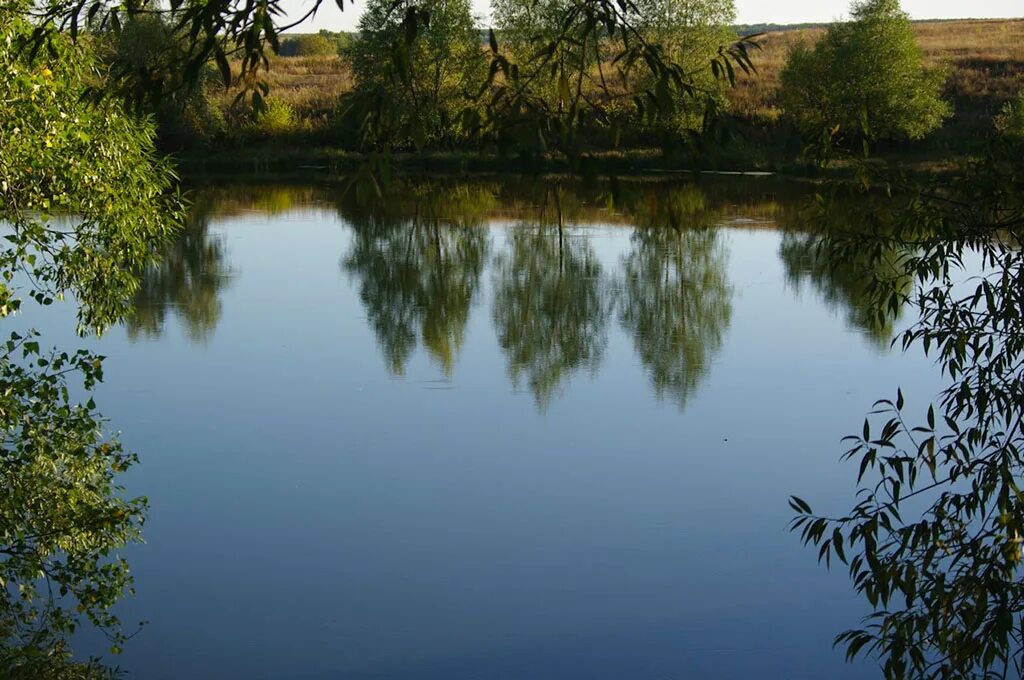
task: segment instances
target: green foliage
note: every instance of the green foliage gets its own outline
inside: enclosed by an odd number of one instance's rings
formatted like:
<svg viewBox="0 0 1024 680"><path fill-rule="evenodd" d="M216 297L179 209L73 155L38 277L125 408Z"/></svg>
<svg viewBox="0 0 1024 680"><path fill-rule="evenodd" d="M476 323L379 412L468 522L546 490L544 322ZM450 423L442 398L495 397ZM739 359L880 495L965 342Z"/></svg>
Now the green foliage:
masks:
<svg viewBox="0 0 1024 680"><path fill-rule="evenodd" d="M721 83L715 78L710 64L720 49L735 41L735 36L728 27L735 17L733 0L643 0L631 5L627 19L640 37L657 47L662 58L681 67L686 74L709 93L720 91ZM519 60L527 60L540 45L558 39L567 28L577 38L560 42L556 59L570 82L581 76L586 81L596 79L615 80L633 70L627 64L615 65L615 46L602 40L604 31L597 29L592 44L585 46L580 38L587 30L585 21L579 26L564 26L566 15L572 15L573 3L568 0L541 0L537 2L516 2L512 0L497 0L494 4L494 19L505 48ZM636 96L649 86L641 77L623 96ZM556 106L559 95L557 83L552 81L548 95ZM599 67L607 72L590 73ZM596 89L598 83L589 83Z"/></svg>
<svg viewBox="0 0 1024 680"><path fill-rule="evenodd" d="M247 131L250 135L267 138L286 135L295 131L299 127L294 112L290 105L278 99L269 98L262 110L255 112L251 124L247 127Z"/></svg>
<svg viewBox="0 0 1024 680"><path fill-rule="evenodd" d="M209 145L226 134L226 125L223 114L211 97L210 90L217 78L212 68L204 68L195 82L185 82L178 73L168 75L162 72L163 60L172 57L179 60L185 59L186 47L174 32L172 23L161 15L144 14L131 17L117 34L105 36L101 46L107 43L105 61L116 66L141 87L160 89L160 96L148 103L156 121L159 141L164 147L175 149L197 145Z"/></svg>
<svg viewBox="0 0 1024 680"><path fill-rule="evenodd" d="M861 627L843 633L836 639L850 658L866 652L878 657L887 678L979 678L1020 676L1024 659L1024 584L1021 578L1024 496L1019 484L1024 472L1024 222L1024 155L1019 148L1001 142L981 161L954 179L944 178L924 187L888 187L895 195L884 210L864 209L853 222L857 229L831 235L825 243L834 262L868 262L866 294L880 323L906 305L915 307L920 319L898 337L903 348L917 347L936 359L949 383L919 421L912 418L902 392L877 403L858 434L846 438L849 447L844 458L858 464L858 501L849 513L815 514L807 502L793 497L794 527L827 564L834 557L848 566L852 582L874 610ZM870 206L872 202L854 194L852 204ZM876 276L879 264L891 269L892 276Z"/></svg>
<svg viewBox="0 0 1024 680"><path fill-rule="evenodd" d="M0 256L0 315L17 311L20 301L13 273L25 272L32 298L45 305L70 290L80 304L80 324L83 329L100 329L124 315L137 284L137 273L152 259L174 228L168 218L173 207L165 198L173 176L166 162L157 161L153 153L154 131L125 112L122 106L113 101L87 102L82 95L85 84L99 76L96 66L87 51L64 42L57 45L55 55L29 62L18 57L9 47L17 32L29 30L22 24L0 24L0 70L0 126L0 215L13 229Z"/></svg>
<svg viewBox="0 0 1024 680"><path fill-rule="evenodd" d="M318 34L331 40L335 46L335 53L339 55L345 55L350 48L354 39L354 34L347 32L339 32L335 33L325 30L321 30Z"/></svg>
<svg viewBox="0 0 1024 680"><path fill-rule="evenodd" d="M513 0L494 0L493 17L501 42L501 52L517 69L508 66L502 74L514 86L520 85L520 108L497 133L504 146L531 155L543 154L552 145L571 144L579 128L621 123L624 116L621 105L609 105L607 120L596 119L581 113L585 95L592 95L600 89L598 81L606 83L615 77L617 71L610 66L615 46L603 39L594 21L581 12L575 12L572 3L564 0L538 0L534 2L517 2ZM555 125L545 125L543 120L546 116Z"/></svg>
<svg viewBox="0 0 1024 680"><path fill-rule="evenodd" d="M1024 142L1024 89L1015 98L1005 103L995 121L996 132L1014 142Z"/></svg>
<svg viewBox="0 0 1024 680"><path fill-rule="evenodd" d="M681 65L691 77L701 96L689 106L682 107L671 116L663 116L656 127L672 135L701 130L707 108L721 109L727 106L725 94L728 80L717 77L710 64L718 56L719 50L733 43L738 38L730 26L735 20L735 8L733 0L638 0L637 7L640 28L652 43L658 44L672 61Z"/></svg>
<svg viewBox="0 0 1024 680"><path fill-rule="evenodd" d="M416 146L447 143L460 138L484 147L535 157L552 150L565 154L576 170L592 161L577 135L582 128L610 128L610 140L618 139L617 120L634 114L640 120L673 115L686 100L706 100L689 69L675 62L640 29L634 3L617 0L566 0L557 8L559 29L549 40L541 37L529 54L512 59L500 47L495 33L488 32L489 53L484 52L473 27L467 0L374 0L364 15L357 43L348 52L360 85L344 106L346 125L357 131L363 146L377 151L366 168L375 183L388 175L389 151ZM202 0L172 0L169 7L154 6L147 0L129 0L116 6L101 0L53 0L29 10L38 29L24 41L29 49L39 50L64 31L76 38L83 29L120 32L128 19L154 13L170 17L185 53L162 51L151 83L138 80L129 69L116 64L105 86L137 100L161 96L166 81L197 82L208 64L215 64L225 85L238 84L257 110L263 109L269 86L264 74L281 45L281 28L293 28L316 13L324 0L314 0L305 14L283 27L284 0L249 3L209 3ZM751 71L748 39L719 49L707 66L716 77L733 81L737 70ZM650 87L620 89L623 73L627 82L636 75ZM557 83L557 105L543 95L546 83ZM606 64L615 66L612 81L601 76ZM567 51L581 59L579 68L563 58Z"/></svg>
<svg viewBox="0 0 1024 680"><path fill-rule="evenodd" d="M339 40L327 31L316 34L305 34L287 38L281 42L279 54L283 56L296 57L337 55L339 51Z"/></svg>
<svg viewBox="0 0 1024 680"><path fill-rule="evenodd" d="M686 43L696 35L712 35L716 30L702 23L730 13L729 3L708 3L707 8L721 8L701 16L696 3L651 2L644 8L636 4L587 0L548 0L536 3L496 2L493 13L506 49L500 52L497 40L492 41L491 79L494 92L488 104L484 126L500 148L538 154L553 148L565 153L575 169L584 171L589 160L580 137L593 138L598 131L615 146L624 131L639 126L689 132L687 139L698 147L703 137L715 131L717 80L734 81L737 70L752 71L748 51L751 41L717 45L709 54L698 46L691 52ZM680 22L691 8L693 24L683 25L674 20L659 21L658 12L674 13ZM697 130L686 128L698 120Z"/></svg>
<svg viewBox="0 0 1024 680"><path fill-rule="evenodd" d="M65 40L53 41L50 52L32 59L11 47L33 30L19 18L0 14L0 220L6 224L5 246L0 251L0 317L19 311L24 295L45 306L71 292L79 303L79 329L101 330L124 314L138 285L137 274L153 259L174 229L178 202L168 194L172 176L167 166L155 159L152 126L142 125L114 101L89 102L83 92L101 74L90 52ZM131 588L131 575L118 549L138 539L146 501L127 498L115 480L136 459L103 433L104 424L90 399L81 405L70 396L75 375L87 392L102 378L102 358L86 352L45 351L35 333L12 334L0 350L0 667L15 677L74 677L92 672L69 664L68 638L84 621L103 629L116 651L126 637L109 608Z"/></svg>
<svg viewBox="0 0 1024 680"><path fill-rule="evenodd" d="M372 145L379 144L381 136L391 139L400 146L412 144L417 147L445 145L462 136L458 115L472 100L485 75L486 61L468 0L426 0L416 3L406 0L398 4L387 0L370 0L360 21L359 33L347 53L357 82L357 97L372 98L372 106L380 114L382 125L367 142ZM405 22L410 13L422 17L417 25Z"/></svg>
<svg viewBox="0 0 1024 680"><path fill-rule="evenodd" d="M867 0L853 4L853 21L833 24L814 47L801 45L792 50L781 76L783 108L808 140L826 147L834 143L842 145L861 145L884 139L920 139L939 127L952 110L940 97L945 77L943 70L925 68L908 16L900 10L898 0Z"/></svg>
<svg viewBox="0 0 1024 680"><path fill-rule="evenodd" d="M134 592L127 562L116 551L126 543L139 541L146 504L144 499L125 499L115 477L137 461L134 455L124 452L118 442L102 436L102 421L91 402L81 405L70 400L65 374L79 373L87 391L102 377L100 358L83 351L73 354L40 351L37 335L13 336L0 351L0 382L4 387L0 402L2 480L3 494L0 504L0 623L0 668L28 677L50 676L71 653L66 640L79 626L81 617L109 634L115 653L125 638L110 608L126 593Z"/></svg>

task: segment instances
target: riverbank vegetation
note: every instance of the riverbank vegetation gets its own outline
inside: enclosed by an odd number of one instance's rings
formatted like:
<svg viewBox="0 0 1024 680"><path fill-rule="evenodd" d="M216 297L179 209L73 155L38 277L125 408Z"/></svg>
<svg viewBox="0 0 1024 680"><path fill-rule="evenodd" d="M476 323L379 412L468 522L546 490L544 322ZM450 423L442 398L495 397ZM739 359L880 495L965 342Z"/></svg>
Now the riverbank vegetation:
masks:
<svg viewBox="0 0 1024 680"><path fill-rule="evenodd" d="M1024 473L1024 321L1022 299L1024 285L1024 147L1016 136L997 136L984 160L967 165L960 176L913 186L890 180L884 187L893 193L884 210L864 209L850 222L835 223L831 200L821 202L820 222L826 229L818 250L843 262L867 255L864 281L872 315L882 323L906 305L916 311L916 318L893 344L934 357L947 383L933 404L913 416L902 389L893 385L891 396L876 403L858 432L847 437L844 459L856 468L857 500L852 509L836 508L834 499L815 499L831 511L817 514L805 500L793 497L794 531L817 550L819 561L845 564L854 588L870 604L871 612L858 627L839 634L837 642L851 659L863 654L877 658L885 678L978 678L1019 676L1024 668L1024 587L1021 577L1024 500L1020 481ZM863 187L848 185L838 190L853 197L865 196Z"/></svg>
<svg viewBox="0 0 1024 680"><path fill-rule="evenodd" d="M151 267L181 223L172 171L156 151L231 149L243 157L258 149L326 147L357 159L350 201L386 200L395 154L479 154L537 164L555 156L578 176L590 177L600 159L652 152L667 167L775 168L848 158L862 182L825 186L815 204L821 230L820 244L791 243L794 260L831 252L828 261L861 266L834 286L874 300L864 319L883 331L905 304L916 306L921 320L901 336L903 345L935 352L951 383L917 428L904 421L902 392L871 417L848 450L867 485L851 514L820 515L794 497L795 527L823 558L848 562L854 586L876 611L865 627L839 636L851 657L870 650L888 677L987 677L990 670L1020 670L1024 635L1024 591L1020 579L1024 503L1018 481L1024 474L1024 320L1024 207L1021 200L1021 21L998 23L962 55L959 39L936 39L930 51L920 45L932 25L912 26L892 0L856 2L853 23L803 34L766 36L763 50L777 65L755 73L758 38L734 35L729 0L554 0L497 7L498 28L481 39L464 0L430 0L373 5L357 38L283 36L274 20L280 6L175 2L172 9L59 0L6 5L0 18L0 217L10 229L0 259L0 315L11 315L28 299L43 306L73 295L85 333L123 320L148 271L154 288L164 285ZM88 392L102 376L100 358L86 352L47 352L33 333L11 334L0 357L1 494L0 499L0 668L16 676L58 675L68 667L70 636L86 621L110 633L114 652L126 637L110 607L131 588L130 572L117 551L139 538L146 502L122 494L117 477L136 460L108 435L91 399L78 403L66 383L75 374ZM522 320L540 303L552 329L576 315L606 324L593 258L554 247L549 223L524 225L501 264L507 311L493 319L512 374L545 402L558 384L569 351L585 366L600 360L603 346L582 340L571 347L521 335ZM667 240L679 249L671 264L679 274L698 267L685 254L713 262L717 248L705 232L685 233L675 217L697 201L681 193L666 213L636 211L639 251L625 266L636 284L663 271ZM853 159L865 153L936 160L967 154L954 180L914 185ZM695 378L662 358L706 365L708 356L688 356L685 338L664 334L663 356L647 357L658 389L682 401ZM370 312L389 295L368 275L395 234L368 230L343 267L363 280ZM669 280L652 307L622 308L620 322L644 335L658 315L701 303ZM421 331L443 363L458 338L424 317ZM862 219L839 223L829 211L843 192L866 210ZM463 319L470 291L455 288L444 302L454 321ZM981 260L984 274L962 293L965 258ZM700 342L717 348L724 319L703 315L710 325ZM439 239L415 225L399 241L439 246ZM899 514L907 499L926 500L934 501L914 520ZM563 297L562 269L571 273L580 310ZM560 361L535 363L527 350L537 342ZM218 310L200 299L190 313L208 323ZM829 78L851 76L849 92L828 89ZM298 83L315 70L327 93ZM561 235L563 195L555 193L555 227ZM883 60L892 79L875 78L872 59ZM159 315L139 320L136 333L160 325ZM403 349L398 345L388 357L399 370ZM468 272L483 254L471 243ZM516 287L525 276L541 297ZM439 294L423 288L412 299ZM939 28L963 35L954 23Z"/></svg>
<svg viewBox="0 0 1024 680"><path fill-rule="evenodd" d="M271 57L266 77L273 114L259 119L235 101L242 84L226 89L218 82L208 82L204 95L224 120L187 138L166 139L166 144L189 168L213 170L268 168L281 170L302 165L319 165L350 171L367 149L344 116L346 96L357 88L358 79L353 67L352 36L332 34L323 39L345 44L333 54ZM695 110L682 128L623 126L628 129L589 130L585 140L593 153L607 159L601 162L614 171L677 168L806 171L815 163L807 155L809 127L800 128L801 112L786 110L786 98L794 103L796 87L783 88L783 75L791 56L812 50L827 34L824 27L777 30L755 38L759 47L750 52L756 73L737 72L734 87L724 81L711 88L728 142L708 146L694 158L687 134L672 134L696 127L700 114ZM874 134L872 156L928 169L949 169L951 155L980 155L993 131L993 119L1018 96L1024 82L1024 20L967 20L906 23L904 30L911 33L940 100L932 104L942 123L915 139ZM426 143L422 149L405 148L420 160L426 152L435 159L434 167L492 169L476 145L449 135L443 143ZM716 45L729 42L730 5L719 2L718 13L700 17L703 46L688 58L692 68L712 56ZM513 49L510 36L525 33L515 16L503 19L500 13L495 18L500 49ZM547 158L558 168L557 157Z"/></svg>
<svg viewBox="0 0 1024 680"><path fill-rule="evenodd" d="M9 322L21 308L32 305L47 306L70 295L77 301L80 331L98 332L127 314L140 274L174 233L178 205L169 164L156 158L153 126L140 120L119 100L88 101L85 93L101 72L98 58L63 35L52 42L45 58L27 59L9 48L32 34L32 26L20 17L0 13L0 221L4 226L4 247L0 254L0 316ZM109 432L92 399L77 400L74 395L90 390L103 378L102 357L90 352L50 348L37 332L15 325L0 347L0 655L0 673L11 678L96 677L100 669L71 663L70 637L85 623L99 628L108 638L115 653L134 630L122 628L110 607L133 588L131 571L119 551L140 539L147 501L125 493L118 479L137 460Z"/></svg>

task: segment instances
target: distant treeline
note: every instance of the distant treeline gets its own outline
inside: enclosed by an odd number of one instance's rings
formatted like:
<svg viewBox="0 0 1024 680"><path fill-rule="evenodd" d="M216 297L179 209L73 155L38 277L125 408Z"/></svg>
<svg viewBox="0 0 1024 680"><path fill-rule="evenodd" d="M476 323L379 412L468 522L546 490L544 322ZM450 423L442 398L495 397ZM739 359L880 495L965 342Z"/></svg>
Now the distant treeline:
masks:
<svg viewBox="0 0 1024 680"><path fill-rule="evenodd" d="M704 6L715 11L689 25L673 20L651 25L652 34L661 30L689 71L706 75L697 84L714 101L725 133L692 156L689 137L702 133L702 109L682 108L672 117L640 117L627 105L606 107L611 122L581 117L574 131L581 147L594 156L662 153L661 167L680 165L733 169L798 170L828 160L810 150L823 144L860 151L865 141L875 154L891 154L925 167L955 156L979 152L995 130L1024 130L1024 104L1017 103L1024 78L1024 20L911 22L893 0L870 0L864 4L873 17L830 24L736 24L731 0L716 0ZM410 54L411 78L402 81L389 72L392 46L386 0L377 0L379 13L365 13L358 31L286 34L264 77L270 89L262 112L237 99L238 86L225 90L214 77L192 96L171 102L157 113L161 145L168 150L221 149L235 159L266 145L282 151L330 149L352 154L372 149L380 141L363 133L352 105L354 95L374 95L377 109L390 116L390 143L396 152L477 153L481 146L469 138L466 110L483 105L472 95L486 75L490 33L473 20L469 3L445 3ZM537 50L530 42L539 30L552 30L532 15L520 15L515 0L496 0L495 30L500 51L521 63ZM763 33L752 56L757 73L740 74L734 87L711 74L707 64L719 46L753 33ZM122 34L120 50L136 51L140 67L160 41L160 27L131 26ZM536 105L556 111L565 101L563 82L538 80L531 93ZM565 82L594 81L600 69L572 71L574 60L567 57ZM684 14L696 0L644 0ZM589 89L588 98L627 102L626 92ZM513 140L535 156L546 153L535 137ZM865 51L888 55L886 60L853 58ZM608 59L603 64L608 74L617 66ZM651 17L669 16L652 10Z"/></svg>
<svg viewBox="0 0 1024 680"><path fill-rule="evenodd" d="M322 30L317 33L299 34L299 33L288 35L281 41L279 55L285 57L324 56L341 54L352 42L357 34L350 32L333 32L326 30Z"/></svg>
<svg viewBox="0 0 1024 680"><path fill-rule="evenodd" d="M814 29L824 29L836 22L807 22L805 23L792 23L786 24L770 23L736 24L731 28L740 36L746 36L764 33L781 32ZM957 23L967 21L980 21L979 19L967 18L959 18L957 19L923 19L911 20L911 24Z"/></svg>
<svg viewBox="0 0 1024 680"><path fill-rule="evenodd" d="M741 36L745 36L764 33L789 31L805 29L826 28L831 24L827 23L809 23L787 24L760 23L756 24L739 24L732 27L735 32Z"/></svg>

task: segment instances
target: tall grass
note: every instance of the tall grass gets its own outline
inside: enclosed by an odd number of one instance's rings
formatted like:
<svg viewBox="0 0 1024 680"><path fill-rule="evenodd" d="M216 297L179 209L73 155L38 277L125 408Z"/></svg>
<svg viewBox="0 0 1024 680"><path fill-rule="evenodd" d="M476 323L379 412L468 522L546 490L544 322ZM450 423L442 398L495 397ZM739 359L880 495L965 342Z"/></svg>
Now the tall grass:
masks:
<svg viewBox="0 0 1024 680"><path fill-rule="evenodd" d="M928 63L945 65L950 75L944 95L954 104L955 116L927 140L901 152L913 154L915 149L934 155L966 153L991 135L993 118L1024 88L1024 19L916 22L913 26ZM753 54L758 73L748 76L741 74L737 86L727 92L729 108L746 129L746 140L724 156L721 162L768 168L786 164L799 154L800 142L785 123L779 101L780 75L791 48L801 42L812 43L825 31L821 26L773 31L760 38L761 49ZM337 128L338 101L341 95L354 89L353 71L342 56L273 57L266 77L272 99L291 113L290 135L299 145L335 145L341 141ZM267 137L249 134L255 128L251 109L246 104L231 106L238 90L220 90L212 96L236 134L235 140L243 142ZM650 140L623 140L627 145Z"/></svg>
<svg viewBox="0 0 1024 680"><path fill-rule="evenodd" d="M1024 19L1006 20L970 20L919 22L914 24L915 33L929 65L946 65L951 71L945 94L954 104L956 112L950 125L958 129L987 127L1006 101L1014 97L1024 84ZM813 43L824 33L823 27L769 32L759 41L763 49L753 57L759 73L752 76L742 76L737 87L728 94L735 114L755 124L772 124L779 120L781 113L779 102L780 75L790 49L799 42Z"/></svg>

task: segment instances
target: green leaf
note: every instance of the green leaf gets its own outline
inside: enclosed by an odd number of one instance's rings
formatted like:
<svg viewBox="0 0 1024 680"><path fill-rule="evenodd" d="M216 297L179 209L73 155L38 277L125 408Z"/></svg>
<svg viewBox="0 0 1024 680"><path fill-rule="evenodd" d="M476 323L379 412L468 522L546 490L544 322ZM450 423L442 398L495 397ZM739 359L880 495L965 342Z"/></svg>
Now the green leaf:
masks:
<svg viewBox="0 0 1024 680"><path fill-rule="evenodd" d="M215 58L225 88L230 87L232 80L231 68L223 51L219 48L217 48L214 53Z"/></svg>

